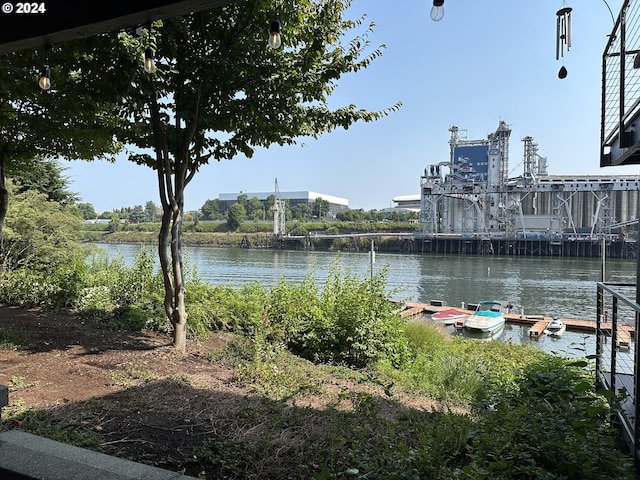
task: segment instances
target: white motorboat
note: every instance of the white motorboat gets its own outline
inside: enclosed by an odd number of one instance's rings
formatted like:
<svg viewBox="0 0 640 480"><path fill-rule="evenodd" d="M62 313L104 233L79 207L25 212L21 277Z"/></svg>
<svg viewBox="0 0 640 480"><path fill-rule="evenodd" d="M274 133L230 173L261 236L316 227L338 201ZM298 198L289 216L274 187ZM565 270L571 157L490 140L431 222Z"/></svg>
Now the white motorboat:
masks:
<svg viewBox="0 0 640 480"><path fill-rule="evenodd" d="M483 301L478 304L476 311L469 315L464 323L464 327L467 331L489 333L504 327L506 320L504 316L505 308L502 302L492 301Z"/></svg>
<svg viewBox="0 0 640 480"><path fill-rule="evenodd" d="M566 324L558 319L554 318L547 326L543 333L546 335L556 337L561 337L566 330Z"/></svg>

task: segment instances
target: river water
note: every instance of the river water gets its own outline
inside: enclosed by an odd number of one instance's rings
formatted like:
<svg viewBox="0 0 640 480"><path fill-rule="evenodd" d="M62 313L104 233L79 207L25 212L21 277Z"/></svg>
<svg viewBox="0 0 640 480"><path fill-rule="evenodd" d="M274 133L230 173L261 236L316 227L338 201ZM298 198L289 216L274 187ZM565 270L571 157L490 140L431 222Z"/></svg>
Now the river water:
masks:
<svg viewBox="0 0 640 480"><path fill-rule="evenodd" d="M298 282L312 271L319 284L323 284L331 265L337 262L344 268L348 268L364 277L388 268L388 286L394 299L427 303L436 299L455 307L484 300L503 300L512 304L514 313L583 319L596 321L596 283L601 279L602 261L596 258L507 257L472 255L407 254L376 253L373 266L368 252L331 252L201 247L186 247L185 261L189 269L195 267L201 279L215 285L224 284L239 286L246 282L259 281L266 285L274 284L284 277L287 282ZM569 356L578 356L595 353L595 336L567 331L561 339L546 337L529 339L527 327L508 324L499 339L519 343L530 342L546 351ZM607 282L635 283L636 260L607 259L605 269ZM99 244L111 256L120 255L128 262L132 261L142 247L135 245L121 245Z"/></svg>

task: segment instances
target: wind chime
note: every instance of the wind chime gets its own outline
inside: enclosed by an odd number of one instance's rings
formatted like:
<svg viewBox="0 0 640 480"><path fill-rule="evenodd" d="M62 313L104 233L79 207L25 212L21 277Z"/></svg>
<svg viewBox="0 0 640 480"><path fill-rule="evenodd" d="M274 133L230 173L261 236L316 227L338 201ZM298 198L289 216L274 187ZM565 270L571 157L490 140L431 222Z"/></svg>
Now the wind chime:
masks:
<svg viewBox="0 0 640 480"><path fill-rule="evenodd" d="M556 28L556 60L564 57L565 50L568 52L571 46L571 16L572 8L563 3L564 6L556 12L557 17ZM558 77L563 80L567 75L567 70L563 64L558 73Z"/></svg>

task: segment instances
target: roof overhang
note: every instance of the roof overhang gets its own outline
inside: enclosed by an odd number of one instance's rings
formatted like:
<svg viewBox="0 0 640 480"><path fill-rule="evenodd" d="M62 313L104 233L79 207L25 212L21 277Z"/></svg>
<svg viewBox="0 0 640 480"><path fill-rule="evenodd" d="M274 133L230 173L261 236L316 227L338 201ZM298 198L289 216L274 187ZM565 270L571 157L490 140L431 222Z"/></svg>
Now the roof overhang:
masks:
<svg viewBox="0 0 640 480"><path fill-rule="evenodd" d="M63 1L37 2L37 5L44 5L47 11L36 13L17 13L18 2L8 2L4 4L14 6L12 14L0 12L0 54L21 50L44 47L102 33L122 30L150 23L155 20L169 18L234 3L239 0L113 0L109 2L91 2L84 0L68 0ZM19 5L36 5L36 3L25 3Z"/></svg>

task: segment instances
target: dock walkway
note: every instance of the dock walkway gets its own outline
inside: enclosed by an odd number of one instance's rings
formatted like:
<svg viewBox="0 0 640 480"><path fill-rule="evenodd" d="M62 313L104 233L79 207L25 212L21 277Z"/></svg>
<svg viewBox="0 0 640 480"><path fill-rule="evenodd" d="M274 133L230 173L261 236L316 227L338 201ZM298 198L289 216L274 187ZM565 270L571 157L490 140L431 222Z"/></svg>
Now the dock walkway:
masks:
<svg viewBox="0 0 640 480"><path fill-rule="evenodd" d="M548 324L551 320L551 317L540 315L525 315L510 313L504 315L507 323L517 324L529 326L530 330L529 335L534 336L541 335ZM409 317L415 317L420 315L431 314L440 311L455 308L469 314L474 312L467 309L442 305L442 302L438 301L434 304L429 304L414 302L405 302L405 309L401 313L402 316ZM579 332L595 334L596 330L596 322L592 320L588 320L568 318L558 318L567 326L567 330ZM631 340L635 335L635 331L634 327L626 325L618 325L617 334L619 346L629 346ZM600 324L603 330L611 330L611 322Z"/></svg>

